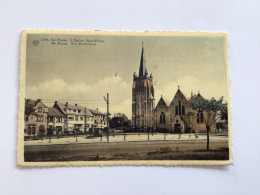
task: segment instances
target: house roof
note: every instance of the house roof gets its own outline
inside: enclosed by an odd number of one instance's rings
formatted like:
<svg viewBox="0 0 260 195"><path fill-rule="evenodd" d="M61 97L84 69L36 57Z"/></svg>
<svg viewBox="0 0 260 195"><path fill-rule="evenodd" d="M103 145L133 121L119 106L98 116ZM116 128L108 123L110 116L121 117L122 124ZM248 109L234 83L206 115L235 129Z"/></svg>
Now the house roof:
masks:
<svg viewBox="0 0 260 195"><path fill-rule="evenodd" d="M80 115L85 116L83 115L89 116L93 116L93 114L91 113L89 108L77 105L69 104L68 102L68 104L60 102L55 102L54 106L52 107L59 107L59 109L63 114L72 115ZM74 109L82 111L79 113L67 112L67 108L68 109L74 110ZM86 108L86 112L85 114L85 110Z"/></svg>
<svg viewBox="0 0 260 195"><path fill-rule="evenodd" d="M89 109L91 113L92 111L92 114L99 115L105 115L105 114L96 109Z"/></svg>
<svg viewBox="0 0 260 195"><path fill-rule="evenodd" d="M48 107L48 116L60 117L64 117L64 115L54 107L50 107L49 109Z"/></svg>
<svg viewBox="0 0 260 195"><path fill-rule="evenodd" d="M34 100L28 99L26 99L25 102L26 105L32 105L34 108L38 103L38 106L42 106L43 107L48 108L42 101L41 99Z"/></svg>

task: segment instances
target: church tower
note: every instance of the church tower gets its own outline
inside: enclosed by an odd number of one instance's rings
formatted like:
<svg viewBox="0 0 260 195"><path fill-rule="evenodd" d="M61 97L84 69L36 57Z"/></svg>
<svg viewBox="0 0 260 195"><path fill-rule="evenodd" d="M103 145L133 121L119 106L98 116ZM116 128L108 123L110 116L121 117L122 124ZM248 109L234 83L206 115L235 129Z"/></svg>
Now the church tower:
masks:
<svg viewBox="0 0 260 195"><path fill-rule="evenodd" d="M148 74L144 52L144 47L142 42L141 60L140 63L139 72L138 77L134 71L133 77L132 98L132 118L133 130L136 131L141 131L145 132L149 130L153 129L154 124L153 120L154 100L154 95L153 78L151 73L148 77Z"/></svg>

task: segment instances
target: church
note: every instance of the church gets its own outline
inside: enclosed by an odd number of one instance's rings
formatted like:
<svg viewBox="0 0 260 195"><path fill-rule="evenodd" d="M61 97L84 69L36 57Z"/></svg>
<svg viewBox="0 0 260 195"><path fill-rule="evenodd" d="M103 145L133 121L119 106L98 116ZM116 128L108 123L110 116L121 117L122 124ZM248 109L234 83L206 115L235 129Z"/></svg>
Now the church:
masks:
<svg viewBox="0 0 260 195"><path fill-rule="evenodd" d="M144 52L144 47L142 43L140 67L139 68L139 73L140 74L136 75L135 71L133 75L132 98L132 118L133 130L137 132L143 132L152 131L157 132L180 133L190 133L207 132L206 127L205 120L215 117L207 112L200 112L191 108L190 100L181 91L179 86L171 102L164 99L162 95L156 106L154 106L155 98L155 93L153 83L153 79L152 74L148 75L147 67ZM215 132L215 125L210 127L210 132L213 133ZM202 96L199 92L196 96Z"/></svg>
<svg viewBox="0 0 260 195"><path fill-rule="evenodd" d="M148 71L147 70L143 44L142 45L141 58L139 70L139 74L137 76L135 72L134 71L133 77L132 98L132 122L134 129L134 131L138 131L147 132L145 131L150 130L154 129L154 94L153 79L152 74L148 75Z"/></svg>

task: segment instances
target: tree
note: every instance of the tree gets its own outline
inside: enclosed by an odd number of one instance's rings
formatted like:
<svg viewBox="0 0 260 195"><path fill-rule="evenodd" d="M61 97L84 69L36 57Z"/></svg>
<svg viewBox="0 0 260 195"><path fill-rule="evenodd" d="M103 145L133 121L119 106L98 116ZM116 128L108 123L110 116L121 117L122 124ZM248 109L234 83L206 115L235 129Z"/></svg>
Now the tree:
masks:
<svg viewBox="0 0 260 195"><path fill-rule="evenodd" d="M131 125L131 120L129 120L127 116L124 114L117 113L119 114L115 114L113 118L111 119L109 125L110 123L110 128L121 129L121 130L126 129L128 129L126 130L130 129Z"/></svg>
<svg viewBox="0 0 260 195"><path fill-rule="evenodd" d="M192 96L190 101L192 108L196 110L200 113L206 114L206 118L204 114L203 117L203 122L205 123L207 131L207 150L209 150L209 135L210 127L215 124L216 121L221 118L222 119L226 119L226 121L228 117L227 112L227 104L225 103L223 103L223 97L222 97L218 100L214 99L216 98L211 98L210 100L203 98L199 93L198 95L194 95Z"/></svg>
<svg viewBox="0 0 260 195"><path fill-rule="evenodd" d="M28 116L33 113L35 112L35 108L34 108L33 104L32 104L30 99L26 99L25 102L25 115L29 115Z"/></svg>

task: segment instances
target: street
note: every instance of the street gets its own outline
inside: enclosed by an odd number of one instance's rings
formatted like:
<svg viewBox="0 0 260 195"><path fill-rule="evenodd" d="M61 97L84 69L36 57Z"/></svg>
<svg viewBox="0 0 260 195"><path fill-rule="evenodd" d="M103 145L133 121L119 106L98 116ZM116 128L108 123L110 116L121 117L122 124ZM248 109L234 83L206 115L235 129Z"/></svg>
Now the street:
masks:
<svg viewBox="0 0 260 195"><path fill-rule="evenodd" d="M179 135L173 134L168 134L165 141L164 138L164 134L159 134L150 135L149 140L147 134L140 134L126 135L126 140L124 140L124 135L110 136L108 143L106 137L102 138L98 137L90 139L83 136L77 137L77 143L75 137L69 137L57 139L47 139L41 140L25 141L25 161L30 162L69 161L84 161L107 160L228 160L229 156L228 144L228 140L227 136L220 136L212 135L210 138L210 151L206 151L206 135L201 135L197 139L193 134L190 138L189 134L183 134L179 140Z"/></svg>

